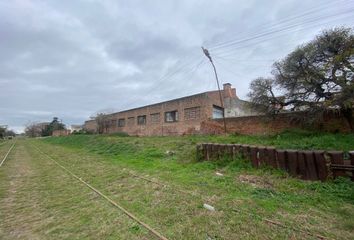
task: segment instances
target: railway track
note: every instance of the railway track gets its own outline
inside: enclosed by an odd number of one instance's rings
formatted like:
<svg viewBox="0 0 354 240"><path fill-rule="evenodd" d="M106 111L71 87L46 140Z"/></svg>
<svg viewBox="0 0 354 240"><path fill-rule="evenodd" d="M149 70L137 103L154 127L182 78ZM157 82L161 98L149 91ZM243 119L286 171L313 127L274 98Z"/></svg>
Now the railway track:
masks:
<svg viewBox="0 0 354 240"><path fill-rule="evenodd" d="M0 168L6 160L10 153L14 147L16 143L17 142L14 142L9 149L3 158L0 163Z"/></svg>
<svg viewBox="0 0 354 240"><path fill-rule="evenodd" d="M157 237L163 240L168 240L165 237L155 230L148 225L144 223L138 219L132 214L105 195L86 182L66 168L54 159L49 155L40 150L36 145L35 147L37 151L41 153L51 160L65 171L84 184L89 188L104 198L113 205L118 208L131 218L147 229ZM297 227L284 225L284 223L272 220L250 212L238 209L232 209L232 211L260 219L267 224L274 225L278 227L285 228L297 232L299 232L312 237L323 240L326 239L330 239L323 236L319 234L308 231ZM135 173L128 171L127 173L133 177L143 180L143 181L159 185L163 187L170 188L183 194L195 196L200 195L193 192L182 190L168 184L162 183L158 181L145 177L139 175ZM228 211L225 208L224 211Z"/></svg>
<svg viewBox="0 0 354 240"><path fill-rule="evenodd" d="M161 240L168 240L167 238L157 231L150 226L139 219L134 215L117 203L97 189L88 183L68 169L62 165L48 154L44 152L36 146L32 145L36 150L47 158L54 162L57 166L61 168L67 173L80 182L97 194L103 198L115 207L117 208L130 218L139 224L146 229L151 233Z"/></svg>

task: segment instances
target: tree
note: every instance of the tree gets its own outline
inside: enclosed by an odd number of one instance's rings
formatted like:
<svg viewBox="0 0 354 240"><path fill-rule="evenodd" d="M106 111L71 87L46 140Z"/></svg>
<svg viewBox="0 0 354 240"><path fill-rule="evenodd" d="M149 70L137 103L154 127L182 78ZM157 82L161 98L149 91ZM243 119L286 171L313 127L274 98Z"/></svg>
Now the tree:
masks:
<svg viewBox="0 0 354 240"><path fill-rule="evenodd" d="M346 119L353 131L354 82L354 37L352 29L346 28L337 28L324 31L309 43L300 46L291 53L284 59L274 63L272 73L273 77L267 78L258 78L251 82L249 97L254 104L268 114L276 114L285 109L292 111L305 110L309 113L307 116L320 117L327 109L338 109Z"/></svg>
<svg viewBox="0 0 354 240"><path fill-rule="evenodd" d="M6 130L5 135L7 137L15 137L16 135L15 131L10 129L8 130Z"/></svg>
<svg viewBox="0 0 354 240"><path fill-rule="evenodd" d="M90 117L90 118L95 120L97 129L96 132L99 134L103 134L103 133L108 131L108 127L109 128L111 123L110 120L110 115L115 111L112 109L106 109L104 110L98 111L95 115Z"/></svg>
<svg viewBox="0 0 354 240"><path fill-rule="evenodd" d="M25 135L29 137L37 137L41 136L42 132L43 129L42 129L38 123L32 122L28 122L30 123L26 124L25 131Z"/></svg>
<svg viewBox="0 0 354 240"><path fill-rule="evenodd" d="M65 129L65 124L64 124L60 122L59 121L57 117L54 117L52 121L42 130L41 136L51 136L53 132L53 131L57 130L61 130Z"/></svg>
<svg viewBox="0 0 354 240"><path fill-rule="evenodd" d="M0 126L0 138L4 138L6 134L7 126Z"/></svg>

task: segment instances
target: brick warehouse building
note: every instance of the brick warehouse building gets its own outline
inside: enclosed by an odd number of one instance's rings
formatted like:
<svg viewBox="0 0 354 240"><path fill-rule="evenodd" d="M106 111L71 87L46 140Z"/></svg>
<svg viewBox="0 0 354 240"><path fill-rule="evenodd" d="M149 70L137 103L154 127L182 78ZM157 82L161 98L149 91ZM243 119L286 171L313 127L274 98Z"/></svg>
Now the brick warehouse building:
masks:
<svg viewBox="0 0 354 240"><path fill-rule="evenodd" d="M179 135L199 133L203 133L203 125L213 119L217 119L222 118L222 110L218 91L211 91L202 93L171 100L119 112L107 115L104 125L104 133L124 132L130 135L147 136L158 135L162 136L167 135ZM223 85L222 95L224 100L225 112L225 117L235 117L257 115L247 106L247 102L241 100L237 97L235 88L232 88L231 84L227 83ZM85 122L84 127L87 131L97 132L97 125L95 120L90 120Z"/></svg>

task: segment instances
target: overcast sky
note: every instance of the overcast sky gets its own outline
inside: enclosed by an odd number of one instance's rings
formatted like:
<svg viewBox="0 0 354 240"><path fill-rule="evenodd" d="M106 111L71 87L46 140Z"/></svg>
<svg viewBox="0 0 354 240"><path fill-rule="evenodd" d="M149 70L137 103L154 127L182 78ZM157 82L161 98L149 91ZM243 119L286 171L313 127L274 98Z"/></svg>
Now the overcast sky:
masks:
<svg viewBox="0 0 354 240"><path fill-rule="evenodd" d="M49 121L55 116L61 118L66 125L82 123L98 110L111 109L118 111L210 90L216 90L216 85L212 70L201 50L202 45L208 48L214 58L222 82L229 82L235 87L240 98L246 99L250 81L257 77L270 75L271 66L274 61L283 58L298 45L309 41L323 29L339 26L354 27L354 4L352 0L307 1L291 0L217 0L209 1L177 0L173 1L159 0L130 1L106 0L58 1L0 0L0 124L5 124L19 132L30 121Z"/></svg>

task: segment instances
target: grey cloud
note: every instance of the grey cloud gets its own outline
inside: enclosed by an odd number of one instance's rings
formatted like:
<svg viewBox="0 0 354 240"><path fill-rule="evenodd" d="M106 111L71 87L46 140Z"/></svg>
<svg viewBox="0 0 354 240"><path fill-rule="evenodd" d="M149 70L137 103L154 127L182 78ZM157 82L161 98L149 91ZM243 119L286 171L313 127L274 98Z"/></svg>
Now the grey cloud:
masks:
<svg viewBox="0 0 354 240"><path fill-rule="evenodd" d="M307 1L300 4L296 0L283 1L277 0L267 1L253 0L235 1L229 0L209 1L118 1L114 0L66 1L10 1L0 0L0 14L3 18L0 22L0 124L7 124L18 130L29 121L48 121L55 115L68 124L81 123L93 113L101 109L113 109L120 110L214 89L216 88L212 70L200 49L201 44L212 48L215 44L238 38L245 38L266 30L269 25L277 23L279 19L298 14L306 8L310 9L318 6L318 0ZM233 48L231 53L226 49L211 51L215 59L222 82L231 82L237 89L238 95L243 98L247 95L249 82L256 77L269 75L271 63L268 59L279 59L291 51L295 46L311 39L323 28L352 22L352 17L302 31L294 31L287 35L283 34L263 42L252 41L239 45L239 49ZM332 4L330 12L338 12L349 5ZM297 21L302 22L301 16Z"/></svg>

